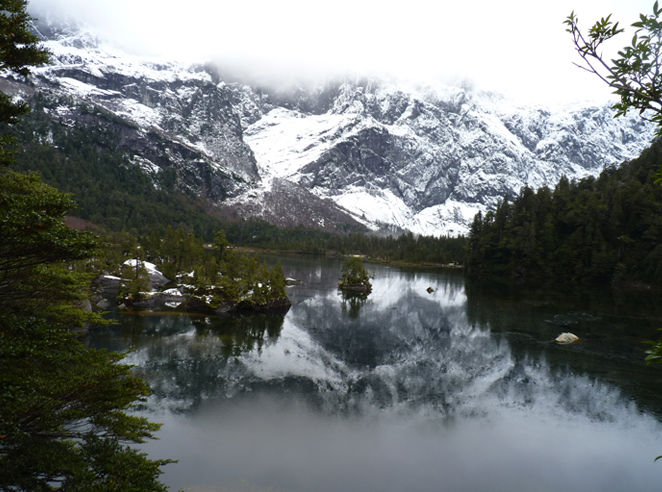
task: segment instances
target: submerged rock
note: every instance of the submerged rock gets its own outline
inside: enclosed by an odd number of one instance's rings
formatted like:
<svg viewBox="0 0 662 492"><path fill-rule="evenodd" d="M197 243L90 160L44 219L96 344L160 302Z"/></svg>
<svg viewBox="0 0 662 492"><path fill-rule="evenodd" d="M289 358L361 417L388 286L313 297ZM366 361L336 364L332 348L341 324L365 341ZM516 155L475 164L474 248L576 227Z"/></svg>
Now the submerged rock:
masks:
<svg viewBox="0 0 662 492"><path fill-rule="evenodd" d="M551 320L546 320L547 322L558 326L565 327L578 326L580 323L594 321L599 319L599 318L588 313L584 312L571 312L566 314L558 314L554 316Z"/></svg>

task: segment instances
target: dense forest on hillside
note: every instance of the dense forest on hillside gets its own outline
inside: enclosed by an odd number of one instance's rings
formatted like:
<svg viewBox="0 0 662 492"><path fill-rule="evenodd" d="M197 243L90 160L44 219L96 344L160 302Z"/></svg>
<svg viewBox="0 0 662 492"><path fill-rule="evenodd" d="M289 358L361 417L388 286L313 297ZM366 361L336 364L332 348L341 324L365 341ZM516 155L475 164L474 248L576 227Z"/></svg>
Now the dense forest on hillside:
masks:
<svg viewBox="0 0 662 492"><path fill-rule="evenodd" d="M47 115L47 111L55 111L57 103L38 94L30 100L32 112L21 120L13 130L21 145L21 150L16 156L15 169L23 171L38 171L46 182L64 192L72 193L78 207L72 214L113 231L130 230L145 231L170 225L175 227L184 224L200 236L211 238L218 227L218 219L210 216L204 208L204 204L192 197L174 191L175 170L171 168L155 175L149 175L132 163L127 155L118 150L121 134L120 130L111 124L113 116L109 113L105 115L110 123L104 128L90 128L81 129L54 123ZM99 112L95 108L82 106L80 111Z"/></svg>
<svg viewBox="0 0 662 492"><path fill-rule="evenodd" d="M662 162L662 141L657 141L638 158L618 168L611 167L604 170L598 178L591 177L571 182L564 178L557 185L554 190L544 187L535 192L526 186L512 202L507 196L494 211L477 215L473 222L468 240L469 248L466 266L472 276L495 276L524 279L541 279L589 282L643 283L658 286L662 281L662 187L656 181L659 167Z"/></svg>
<svg viewBox="0 0 662 492"><path fill-rule="evenodd" d="M629 164L605 170L600 177L573 182L563 178L553 190L545 187L536 191L525 187L514 200L506 197L496 210L477 216L473 223L470 238L437 238L405 234L379 235L358 231L342 234L300 227L279 228L260 220L242 220L222 215L208 202L175 190L175 169L149 175L116 148L121 135L113 131L113 125L97 130L88 128L84 131L54 123L47 114L54 102L36 95L31 101L34 110L15 130L23 148L17 157L16 169L38 171L46 182L73 195L79 207L73 214L115 234L129 234L142 243L148 236L164 237L168 231L182 227L209 243L222 228L232 244L264 249L312 254L362 254L379 261L440 264L466 264L468 272L474 276L494 275L506 278L601 282L621 281L654 284L662 281L662 213L662 188L654 182L662 156L662 145L658 142Z"/></svg>

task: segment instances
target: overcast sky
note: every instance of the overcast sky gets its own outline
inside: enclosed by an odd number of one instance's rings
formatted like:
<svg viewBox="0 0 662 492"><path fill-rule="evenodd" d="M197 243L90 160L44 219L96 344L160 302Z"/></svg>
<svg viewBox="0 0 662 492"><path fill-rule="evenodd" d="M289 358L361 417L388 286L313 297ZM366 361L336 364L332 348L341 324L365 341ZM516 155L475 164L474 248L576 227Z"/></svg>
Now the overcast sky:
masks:
<svg viewBox="0 0 662 492"><path fill-rule="evenodd" d="M578 60L563 21L573 9L586 29L600 17L611 13L626 26L637 20L640 12L652 12L653 0L554 0L541 2L529 0L457 0L447 1L415 0L104 0L29 0L32 16L74 18L91 26L102 39L134 53L191 61L214 60L252 73L282 80L298 77L310 78L349 73L385 73L413 79L468 80L477 88L507 92L527 99L554 101L608 96L609 90L595 77L584 73L571 63ZM620 48L630 42L631 36L621 35L614 48Z"/></svg>

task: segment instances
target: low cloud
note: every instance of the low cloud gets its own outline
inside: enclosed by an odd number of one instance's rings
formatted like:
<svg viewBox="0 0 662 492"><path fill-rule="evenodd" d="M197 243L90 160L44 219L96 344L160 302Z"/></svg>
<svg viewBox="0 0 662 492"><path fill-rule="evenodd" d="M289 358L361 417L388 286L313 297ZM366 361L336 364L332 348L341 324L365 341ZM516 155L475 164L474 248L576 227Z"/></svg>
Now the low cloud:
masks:
<svg viewBox="0 0 662 492"><path fill-rule="evenodd" d="M570 1L534 3L522 0L431 3L426 0L412 0L387 3L370 0L336 0L332 2L311 2L302 0L209 2L205 0L189 0L185 3L159 0L32 0L29 7L34 16L62 20L75 20L92 28L101 39L137 54L170 58L190 62L211 60L223 67L268 80L316 79L349 74L383 74L417 80L472 80L478 88L512 93L536 99L564 99L576 94L607 94L599 82L572 65L576 57L562 22L573 8ZM610 4L601 2L601 8L586 4L586 19L609 13Z"/></svg>

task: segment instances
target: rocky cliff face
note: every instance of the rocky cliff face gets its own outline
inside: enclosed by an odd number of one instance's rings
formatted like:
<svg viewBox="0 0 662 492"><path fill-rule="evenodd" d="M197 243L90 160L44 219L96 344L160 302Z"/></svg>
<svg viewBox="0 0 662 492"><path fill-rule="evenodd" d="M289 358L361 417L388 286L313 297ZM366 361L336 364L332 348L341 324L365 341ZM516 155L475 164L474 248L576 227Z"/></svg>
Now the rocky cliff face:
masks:
<svg viewBox="0 0 662 492"><path fill-rule="evenodd" d="M337 81L322 86L279 91L256 87L222 77L211 67L183 67L176 64L141 60L99 45L92 35L70 28L45 24L37 26L53 56L53 65L36 70L29 84L5 78L3 88L27 97L37 89L49 103L44 108L54 125L112 129L122 135L119 147L129 162L154 175L174 169L177 188L233 209L240 215L256 215L283 225L311 225L328 228L357 221L371 227L438 235L465 233L475 212L492 207L507 194L514 195L524 186L554 186L562 174L574 179L599 173L603 168L636 157L653 138L653 129L635 116L615 120L609 107L517 107L495 94L475 93L455 87L416 87L375 80Z"/></svg>
<svg viewBox="0 0 662 492"><path fill-rule="evenodd" d="M254 155L243 139L243 129L238 110L237 89L215 82L210 74L202 68L186 69L176 65L142 61L110 50L102 49L91 35L50 25L38 25L37 30L47 39L46 46L52 53L52 65L34 71L32 82L53 109L52 120L64 126L101 127L112 126L123 135L120 146L135 164L152 173L159 173L172 166L176 171L178 187L216 201L221 201L257 185L259 177Z"/></svg>

